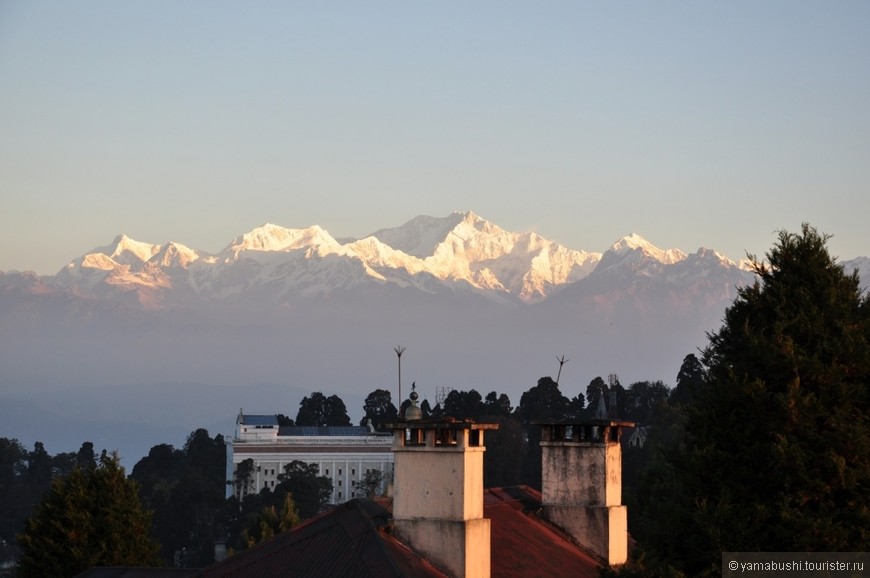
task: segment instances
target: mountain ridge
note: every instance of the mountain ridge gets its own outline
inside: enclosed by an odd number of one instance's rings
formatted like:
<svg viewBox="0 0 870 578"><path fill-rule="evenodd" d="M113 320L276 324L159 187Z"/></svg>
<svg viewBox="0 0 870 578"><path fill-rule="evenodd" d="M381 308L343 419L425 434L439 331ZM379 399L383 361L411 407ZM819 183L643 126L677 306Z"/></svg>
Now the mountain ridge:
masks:
<svg viewBox="0 0 870 578"><path fill-rule="evenodd" d="M176 242L157 244L137 241L121 233L107 246L97 248L74 259L55 275L43 277L51 284L87 295L101 287L140 289L164 294L181 288L211 299L249 289L256 281L275 284L280 277L290 283L286 290L307 293L329 292L329 285L314 287L316 278L337 280L336 274L325 269L336 267L355 278L344 279L339 285L374 282L416 285L424 291L433 291L432 277L448 286L462 282L483 293L495 292L528 303L543 301L566 285L586 277L606 263L625 266L627 254L635 260L652 260L671 265L687 257L679 249L661 250L635 233L620 239L605 253L571 249L532 232L509 232L469 211L455 212L441 218L420 215L395 228L381 229L363 238L339 241L318 225L293 229L268 222L232 239L219 253L209 254ZM414 282L419 275L425 275L420 284ZM217 281L225 286L216 289Z"/></svg>
<svg viewBox="0 0 870 578"><path fill-rule="evenodd" d="M555 372L557 355L574 359L562 374L560 385L567 396L583 393L591 378L617 373L626 386L636 380L661 380L672 385L684 356L700 349L742 287L755 277L744 265L708 248L689 253L676 249L661 250L638 234L626 235L601 253L571 249L533 232L509 232L469 211L439 218L418 216L399 227L380 230L359 239L337 239L320 226L292 229L266 223L232 239L217 253L200 252L175 241L152 245L119 234L112 243L78 256L53 276L0 271L0 393L22 400L31 417L15 416L40 432L40 421L54 415L77 430L56 433L72 451L86 438L124 439L125 414L143 416L141 424L171 423L188 432L207 423L231 423L239 408L292 415L296 407L285 399L277 406L261 396L255 400L249 384L274 383L296 392L324 391L359 400L378 387L392 390L396 377L395 345L408 346L401 367L407 381L416 381L420 395L434 402L436 387L505 392L514 403L542 376ZM202 406L213 384L227 384L221 403L200 414L184 409ZM870 279L870 258L842 262L848 271L857 266L863 279ZM180 384L145 399L143 391L162 383ZM109 421L101 431L84 415ZM151 443L162 441L156 428L152 434ZM102 407L113 407L109 415L99 415ZM62 389L64 403L53 403ZM195 389L183 383L207 384Z"/></svg>

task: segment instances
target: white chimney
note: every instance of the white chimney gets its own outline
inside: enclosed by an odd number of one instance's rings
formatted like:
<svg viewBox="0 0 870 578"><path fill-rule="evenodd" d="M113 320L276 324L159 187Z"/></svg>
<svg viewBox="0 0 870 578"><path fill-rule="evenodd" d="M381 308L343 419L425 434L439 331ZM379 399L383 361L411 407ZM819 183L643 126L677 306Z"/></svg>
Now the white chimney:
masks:
<svg viewBox="0 0 870 578"><path fill-rule="evenodd" d="M490 520L483 517L483 484L484 430L498 428L498 424L479 424L468 421L452 421L448 418L440 421L410 420L394 424L395 487L393 505L394 535L450 575L459 578L490 578Z"/></svg>
<svg viewBox="0 0 870 578"><path fill-rule="evenodd" d="M621 504L621 449L620 444L621 428L634 426L631 422L606 419L539 422L542 428L542 516L568 533L580 545L611 565L624 564L628 556L627 508Z"/></svg>

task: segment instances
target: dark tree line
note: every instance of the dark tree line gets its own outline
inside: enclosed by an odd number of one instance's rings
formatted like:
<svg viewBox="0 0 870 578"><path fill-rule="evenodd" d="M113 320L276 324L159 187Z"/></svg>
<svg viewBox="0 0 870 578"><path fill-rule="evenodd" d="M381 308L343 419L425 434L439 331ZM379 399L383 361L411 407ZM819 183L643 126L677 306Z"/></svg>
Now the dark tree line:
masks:
<svg viewBox="0 0 870 578"><path fill-rule="evenodd" d="M0 538L9 543L14 543L16 536L22 529L26 520L49 489L54 478L66 476L76 468L89 468L98 465L92 442L85 442L77 452L49 455L42 442L36 442L32 450L28 450L16 439L0 438Z"/></svg>
<svg viewBox="0 0 870 578"><path fill-rule="evenodd" d="M198 429L189 435L183 447L178 449L166 443L152 447L149 453L134 466L130 478L138 483L140 498L144 507L153 512L152 536L160 546L160 557L165 565L205 566L214 560L214 541L223 539L226 532L225 495L225 479L226 451L223 436L219 435L212 438L206 430Z"/></svg>

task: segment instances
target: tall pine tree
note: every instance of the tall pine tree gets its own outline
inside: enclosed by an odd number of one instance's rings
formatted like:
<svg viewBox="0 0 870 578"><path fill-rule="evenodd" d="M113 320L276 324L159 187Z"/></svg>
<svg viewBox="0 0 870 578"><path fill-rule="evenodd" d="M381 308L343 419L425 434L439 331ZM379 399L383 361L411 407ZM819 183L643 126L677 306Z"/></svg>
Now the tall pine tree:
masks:
<svg viewBox="0 0 870 578"><path fill-rule="evenodd" d="M683 527L673 529L681 538L681 560L672 560L690 574L718 573L721 551L870 551L870 300L861 292L857 273L848 274L826 250L828 237L805 224L800 234L781 232L765 263L753 259L757 282L741 289L734 303L726 311L723 328L713 334L702 356L708 378L689 407L684 450L673 462L685 498Z"/></svg>

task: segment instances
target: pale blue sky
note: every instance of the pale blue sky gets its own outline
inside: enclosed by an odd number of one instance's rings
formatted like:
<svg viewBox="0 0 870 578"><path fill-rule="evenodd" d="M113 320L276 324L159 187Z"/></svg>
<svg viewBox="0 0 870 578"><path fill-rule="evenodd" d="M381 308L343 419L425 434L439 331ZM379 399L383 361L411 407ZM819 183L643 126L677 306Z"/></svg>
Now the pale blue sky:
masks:
<svg viewBox="0 0 870 578"><path fill-rule="evenodd" d="M360 236L423 214L442 217L454 210L471 210L509 230L533 230L575 249L602 251L623 235L636 231L661 248L715 248L734 258L768 250L778 228L797 229L804 220L835 236L830 248L843 259L870 254L870 2L818 2L230 2L32 2L4 0L0 2L0 270L29 269L53 274L72 258L123 233L154 244L174 240L205 251L219 251L234 237L267 221L293 228L319 224L336 236Z"/></svg>

